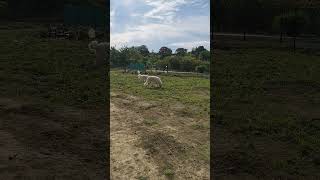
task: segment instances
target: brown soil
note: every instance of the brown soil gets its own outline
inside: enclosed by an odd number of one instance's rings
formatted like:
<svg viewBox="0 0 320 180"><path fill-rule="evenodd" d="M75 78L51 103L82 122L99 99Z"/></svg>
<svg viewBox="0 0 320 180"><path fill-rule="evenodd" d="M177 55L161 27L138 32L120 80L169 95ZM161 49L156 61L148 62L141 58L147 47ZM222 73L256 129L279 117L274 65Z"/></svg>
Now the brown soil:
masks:
<svg viewBox="0 0 320 180"><path fill-rule="evenodd" d="M59 106L53 107L47 106L42 103L35 103L32 101L17 99L0 98L0 179L42 179L46 178L69 179L106 179L106 144L106 140L105 127L100 124L105 124L106 119L101 116L106 113L102 110L85 110L68 107Z"/></svg>
<svg viewBox="0 0 320 180"><path fill-rule="evenodd" d="M158 102L149 102L137 97L124 94L117 94L111 93L111 179L209 179L209 160L203 151L203 146L209 145L209 130L194 129L194 124L205 121L204 119L182 117L180 112L175 111L169 107L164 109ZM172 104L173 107L180 110L186 108L181 104Z"/></svg>

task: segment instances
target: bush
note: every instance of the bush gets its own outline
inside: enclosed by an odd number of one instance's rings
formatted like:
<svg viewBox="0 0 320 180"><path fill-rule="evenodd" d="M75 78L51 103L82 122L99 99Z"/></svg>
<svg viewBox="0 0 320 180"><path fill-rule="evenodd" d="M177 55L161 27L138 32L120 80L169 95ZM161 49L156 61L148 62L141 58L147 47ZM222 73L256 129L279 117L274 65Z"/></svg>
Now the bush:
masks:
<svg viewBox="0 0 320 180"><path fill-rule="evenodd" d="M196 72L203 73L209 72L209 70L208 66L204 65L200 65L196 67Z"/></svg>
<svg viewBox="0 0 320 180"><path fill-rule="evenodd" d="M181 61L181 58L176 56L171 56L166 58L165 58L169 63L169 68L175 70L180 70L181 66L180 59Z"/></svg>
<svg viewBox="0 0 320 180"><path fill-rule="evenodd" d="M159 68L163 70L169 63L169 61L166 57L165 59L160 60L156 62L157 69L158 68Z"/></svg>
<svg viewBox="0 0 320 180"><path fill-rule="evenodd" d="M181 70L184 71L191 72L189 71L194 71L196 66L197 66L202 63L201 62L201 61L191 56L186 56L182 58L181 61Z"/></svg>

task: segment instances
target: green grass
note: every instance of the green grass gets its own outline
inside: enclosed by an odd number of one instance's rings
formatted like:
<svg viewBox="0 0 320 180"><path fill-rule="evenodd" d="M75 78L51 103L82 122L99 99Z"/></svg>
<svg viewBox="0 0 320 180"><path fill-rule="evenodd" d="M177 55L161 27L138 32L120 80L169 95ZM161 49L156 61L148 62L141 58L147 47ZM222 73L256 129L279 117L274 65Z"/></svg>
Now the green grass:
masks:
<svg viewBox="0 0 320 180"><path fill-rule="evenodd" d="M94 70L86 68L91 64L94 59L94 55L90 54L87 48L87 42L81 41L56 40L40 39L36 34L42 29L31 26L26 28L34 28L32 29L20 29L0 30L0 84L2 96L27 97L42 99L51 103L60 103L77 106L88 106L105 105L105 101L102 97L106 97L107 87L107 83L104 77L106 73L105 69Z"/></svg>
<svg viewBox="0 0 320 180"><path fill-rule="evenodd" d="M247 140L253 144L258 144L261 139L267 139L284 144L288 145L288 154L286 158L292 159L295 163L289 165L281 158L272 163L268 159L267 155L262 152L253 153L255 157L247 157L254 161L266 160L261 167L267 167L282 173L304 175L314 171L320 168L319 164L316 159L319 158L320 148L320 131L319 120L312 120L319 118L320 114L317 113L320 106L320 70L320 57L313 55L300 53L294 54L291 51L270 49L266 48L260 49L252 49L238 49L230 51L216 51L214 63L215 70L213 77L215 84L214 88L216 112L217 112L215 122L221 128L225 128L239 139L243 139L252 138ZM243 152L249 151L246 145L236 151ZM245 169L246 164L241 164L240 171ZM293 172L290 170L292 166L298 169ZM291 156L289 152L294 152L295 156ZM256 173L253 168L251 173ZM263 145L267 148L269 144ZM273 147L276 149L280 147Z"/></svg>
<svg viewBox="0 0 320 180"><path fill-rule="evenodd" d="M153 101L158 101L160 106L167 106L179 102L184 104L188 106L195 107L199 110L197 114L201 116L208 116L209 112L210 96L209 94L210 90L210 82L208 78L202 77L192 77L160 75L160 77L163 83L163 87L161 89L157 88L146 88L143 86L143 82L139 82L137 75L123 73L120 71L111 71L110 75L111 87L111 92L121 92L137 96L142 97L146 100Z"/></svg>
<svg viewBox="0 0 320 180"><path fill-rule="evenodd" d="M164 173L165 176L169 179L173 179L175 173L173 169L168 167L166 168L165 168L163 173Z"/></svg>

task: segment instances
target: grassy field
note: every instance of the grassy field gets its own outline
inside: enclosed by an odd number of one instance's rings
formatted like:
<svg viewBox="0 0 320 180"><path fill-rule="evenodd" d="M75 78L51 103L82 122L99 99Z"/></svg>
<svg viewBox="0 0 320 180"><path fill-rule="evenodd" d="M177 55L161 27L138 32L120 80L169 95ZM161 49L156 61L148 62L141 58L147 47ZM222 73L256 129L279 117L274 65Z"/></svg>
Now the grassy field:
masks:
<svg viewBox="0 0 320 180"><path fill-rule="evenodd" d="M151 101L158 101L160 105L166 107L172 103L179 102L192 107L197 108L197 113L193 115L207 117L210 111L210 96L209 98L210 90L210 82L208 76L207 78L194 76L172 75L168 75L162 74L161 78L164 83L163 88L159 89L145 88L142 82L139 82L136 74L125 74L120 71L111 71L110 82L111 80L111 92L116 92L118 91L136 96L142 97L146 100Z"/></svg>
<svg viewBox="0 0 320 180"><path fill-rule="evenodd" d="M64 178L106 179L105 169L107 140L106 127L106 108L108 104L105 98L108 94L105 68L95 69L91 68L95 57L89 52L85 41L79 41L59 40L40 38L39 32L46 29L40 25L20 23L0 24L0 135L1 139L0 162L3 166L0 171L1 179L23 178L32 179L38 178L43 179L50 177Z"/></svg>
<svg viewBox="0 0 320 180"><path fill-rule="evenodd" d="M123 169L111 171L115 179L122 177L134 177L136 174L127 174L131 171L126 171L127 164L133 164L146 161L145 159L152 159L154 163L149 166L147 162L139 166L132 166L127 169L133 169L137 172L143 168L142 176L151 179L166 177L163 179L209 179L209 172L210 148L209 139L210 123L209 119L210 107L210 82L208 77L163 74L159 74L163 83L163 87L159 89L155 88L146 88L138 79L137 74L122 73L122 71L116 70L112 70L110 75L111 87L111 102L116 107L111 109L111 119L111 157L115 157L111 164L116 169ZM122 146L128 149L133 149L138 146L142 148L146 153L141 152L140 154L146 154L146 158L137 158L125 164L120 163L126 159L131 159L130 154L134 154L135 150L129 153L125 153L116 149L121 147L121 142L127 142L127 139L137 136L137 140L133 143L132 147L128 148L128 144L133 142L131 141ZM128 137L121 139L119 135L124 133L125 131ZM157 172L150 174L146 174L151 169L157 169Z"/></svg>
<svg viewBox="0 0 320 180"><path fill-rule="evenodd" d="M250 41L251 47L241 48L241 46L227 50L216 50L214 56L214 70L213 74L215 103L214 140L215 144L214 163L215 177L238 177L242 176L255 177L277 177L281 176L295 178L299 177L310 178L315 176L319 178L320 158L320 130L320 70L320 57L312 54L299 51L295 54L291 51L285 49L267 48L253 48L255 42Z"/></svg>
<svg viewBox="0 0 320 180"><path fill-rule="evenodd" d="M94 57L87 49L87 42L83 41L70 41L42 39L38 37L41 27L29 25L19 27L13 26L11 30L9 26L3 26L10 29L1 30L0 36L1 40L0 59L1 94L8 96L19 96L32 97L45 100L51 103L59 103L76 106L93 106L106 103L101 96L105 96L106 87L105 78L100 78L106 74L105 68L93 71L90 67Z"/></svg>

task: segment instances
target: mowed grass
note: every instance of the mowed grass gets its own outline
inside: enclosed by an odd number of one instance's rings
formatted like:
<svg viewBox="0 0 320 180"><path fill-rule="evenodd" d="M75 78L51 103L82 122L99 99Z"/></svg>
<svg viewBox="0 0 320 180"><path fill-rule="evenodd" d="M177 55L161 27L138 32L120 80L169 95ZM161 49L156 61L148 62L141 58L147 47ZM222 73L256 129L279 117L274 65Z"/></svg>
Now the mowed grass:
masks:
<svg viewBox="0 0 320 180"><path fill-rule="evenodd" d="M94 70L90 67L95 57L88 50L86 41L52 40L38 38L39 33L42 29L41 26L14 27L2 25L0 29L0 90L1 96L8 97L24 97L34 99L40 99L50 103L57 103L75 106L90 106L105 105L107 92L106 69L101 68Z"/></svg>
<svg viewBox="0 0 320 180"><path fill-rule="evenodd" d="M158 101L160 106L164 106L173 104L177 102L181 103L188 106L195 107L199 108L201 110L195 115L208 116L210 111L210 82L209 78L204 77L180 76L164 75L166 74L159 75L163 83L163 88L148 88L144 87L143 83L138 80L137 74L123 73L117 70L112 70L110 75L111 87L111 92L120 92L136 96L141 97L148 101Z"/></svg>
<svg viewBox="0 0 320 180"><path fill-rule="evenodd" d="M231 163L226 166L236 166L236 172L257 175L277 176L275 175L294 176L320 175L318 171L320 167L320 73L320 56L300 53L295 54L291 51L265 48L257 49L244 49L216 50L214 57L214 68L213 77L214 81L215 123L218 129L223 129L231 135L239 145L229 144L234 149L229 150L225 147L215 147L221 152L218 162ZM217 171L223 174L231 173L222 165L216 165ZM228 154L237 154L231 161L226 159Z"/></svg>

